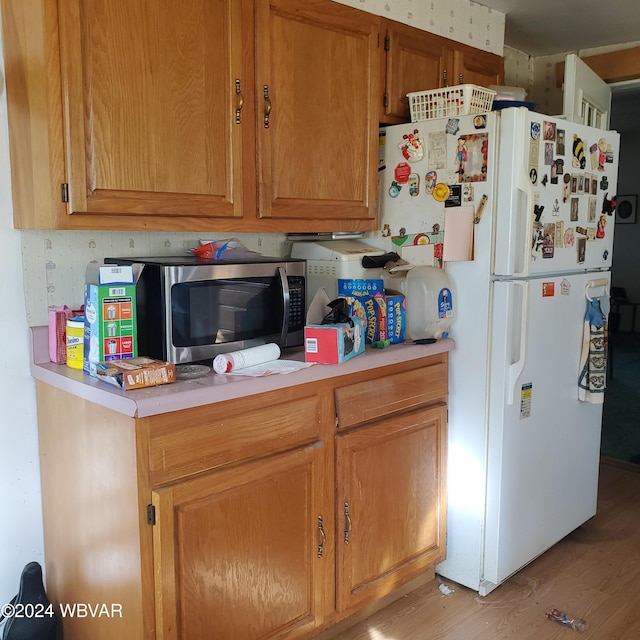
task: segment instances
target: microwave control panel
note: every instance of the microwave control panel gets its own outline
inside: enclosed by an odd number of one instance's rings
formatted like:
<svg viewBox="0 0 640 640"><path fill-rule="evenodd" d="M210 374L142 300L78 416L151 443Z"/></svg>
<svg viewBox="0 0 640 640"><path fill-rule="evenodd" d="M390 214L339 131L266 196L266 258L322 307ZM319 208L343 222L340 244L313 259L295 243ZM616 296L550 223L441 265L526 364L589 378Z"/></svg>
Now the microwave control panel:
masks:
<svg viewBox="0 0 640 640"><path fill-rule="evenodd" d="M289 329L292 330L304 327L306 307L305 302L305 281L303 277L288 276L289 297Z"/></svg>

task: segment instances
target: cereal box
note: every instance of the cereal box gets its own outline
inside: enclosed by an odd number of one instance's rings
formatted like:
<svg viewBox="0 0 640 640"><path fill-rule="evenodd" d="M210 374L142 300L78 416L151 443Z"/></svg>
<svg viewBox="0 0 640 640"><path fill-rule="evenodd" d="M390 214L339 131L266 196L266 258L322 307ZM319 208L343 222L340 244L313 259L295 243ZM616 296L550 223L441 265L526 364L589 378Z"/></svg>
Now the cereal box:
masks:
<svg viewBox="0 0 640 640"><path fill-rule="evenodd" d="M405 296L397 291L385 290L386 306L386 335L391 344L400 343L404 343L406 338L406 315Z"/></svg>
<svg viewBox="0 0 640 640"><path fill-rule="evenodd" d="M368 279L362 280L338 279L338 297L346 299L349 305L349 315L353 317L360 317L365 323L365 341L369 344L373 342L387 339L386 326L386 302L384 290L384 283L382 279Z"/></svg>

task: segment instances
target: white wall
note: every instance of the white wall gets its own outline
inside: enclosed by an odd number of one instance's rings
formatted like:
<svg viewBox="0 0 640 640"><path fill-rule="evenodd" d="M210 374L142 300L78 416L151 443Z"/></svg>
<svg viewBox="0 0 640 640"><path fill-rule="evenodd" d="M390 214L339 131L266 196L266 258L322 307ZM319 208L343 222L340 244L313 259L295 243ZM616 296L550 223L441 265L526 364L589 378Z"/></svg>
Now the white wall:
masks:
<svg viewBox="0 0 640 640"><path fill-rule="evenodd" d="M25 299L21 261L21 233L12 229L12 215L5 93L3 85L0 100L0 204L0 298L3 302L4 311L0 316L0 446L0 603L7 603L17 592L20 573L25 564L33 560L43 563L43 548L34 382L29 373L29 333L25 318Z"/></svg>
<svg viewBox="0 0 640 640"><path fill-rule="evenodd" d="M334 1L413 26L420 29L502 56L503 54L505 18L504 14L468 0L334 0Z"/></svg>

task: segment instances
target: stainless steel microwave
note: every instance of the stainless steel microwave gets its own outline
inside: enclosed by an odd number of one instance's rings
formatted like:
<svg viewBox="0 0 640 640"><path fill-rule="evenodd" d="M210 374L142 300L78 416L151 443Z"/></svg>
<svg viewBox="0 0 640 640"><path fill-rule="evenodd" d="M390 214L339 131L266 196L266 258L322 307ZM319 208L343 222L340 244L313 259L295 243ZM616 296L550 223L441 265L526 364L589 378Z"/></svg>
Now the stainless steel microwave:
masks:
<svg viewBox="0 0 640 640"><path fill-rule="evenodd" d="M256 262L234 262L209 260L187 255L179 256L131 258L106 258L106 263L133 264L138 276L136 282L138 353L177 364L208 360L219 354L271 342L283 347L303 345L305 313L305 260L262 257Z"/></svg>

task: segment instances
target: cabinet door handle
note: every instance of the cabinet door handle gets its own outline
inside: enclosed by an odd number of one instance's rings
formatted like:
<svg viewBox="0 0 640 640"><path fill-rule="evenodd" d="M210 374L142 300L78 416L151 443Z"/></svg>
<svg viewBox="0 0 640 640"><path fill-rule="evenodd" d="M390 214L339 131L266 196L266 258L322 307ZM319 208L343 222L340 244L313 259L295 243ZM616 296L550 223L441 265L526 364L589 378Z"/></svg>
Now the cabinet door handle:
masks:
<svg viewBox="0 0 640 640"><path fill-rule="evenodd" d="M318 519L318 530L321 537L321 541L318 545L317 552L317 557L322 559L325 544L326 540L326 535L323 524L323 516L319 514Z"/></svg>
<svg viewBox="0 0 640 640"><path fill-rule="evenodd" d="M463 84L463 75L461 72L459 75L459 84Z"/></svg>
<svg viewBox="0 0 640 640"><path fill-rule="evenodd" d="M263 85L263 92L265 104L264 111L264 128L269 128L270 115L272 107L271 101L269 95L269 89L268 85Z"/></svg>
<svg viewBox="0 0 640 640"><path fill-rule="evenodd" d="M443 87L448 87L447 71L445 68L443 71Z"/></svg>
<svg viewBox="0 0 640 640"><path fill-rule="evenodd" d="M239 79L235 79L235 91L237 98L236 102L235 117L235 124L241 124L241 112L243 107L244 101L241 88L241 83Z"/></svg>
<svg viewBox="0 0 640 640"><path fill-rule="evenodd" d="M344 508L345 523L344 536L344 543L349 545L350 534L352 527L352 523L350 514L349 503L345 501Z"/></svg>

